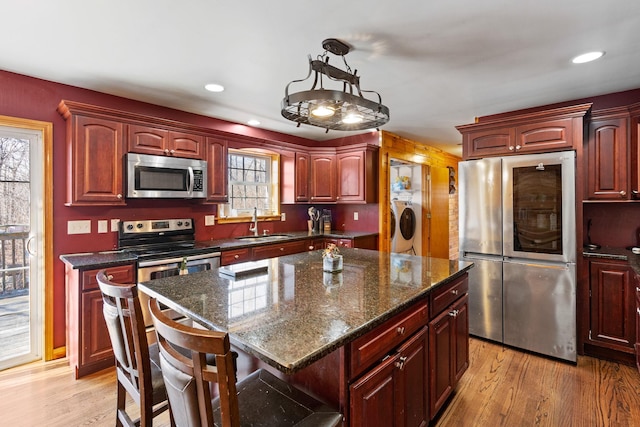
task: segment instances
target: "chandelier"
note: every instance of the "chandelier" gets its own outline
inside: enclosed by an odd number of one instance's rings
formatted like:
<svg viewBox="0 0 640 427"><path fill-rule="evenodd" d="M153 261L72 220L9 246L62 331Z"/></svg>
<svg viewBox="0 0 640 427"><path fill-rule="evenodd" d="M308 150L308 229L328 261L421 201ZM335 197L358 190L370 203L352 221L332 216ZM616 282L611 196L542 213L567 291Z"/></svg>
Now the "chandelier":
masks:
<svg viewBox="0 0 640 427"><path fill-rule="evenodd" d="M307 76L303 79L291 81L285 88L285 95L281 105L281 115L287 119L296 122L298 127L303 124L324 128L327 132L331 130L353 131L377 128L389 122L389 108L382 104L381 96L376 91L365 91L360 89L360 78L357 74L357 70L352 72L344 57L352 49L349 45L339 40L331 38L323 41L322 45L325 51L314 61L309 54L309 71ZM314 77L313 83L310 90L288 93L291 84L305 82L313 73ZM328 52L342 57L347 70L342 70L329 64ZM336 82L342 86L341 90L325 88L325 84L336 84L332 82ZM363 96L363 92L374 94L377 101L368 99Z"/></svg>

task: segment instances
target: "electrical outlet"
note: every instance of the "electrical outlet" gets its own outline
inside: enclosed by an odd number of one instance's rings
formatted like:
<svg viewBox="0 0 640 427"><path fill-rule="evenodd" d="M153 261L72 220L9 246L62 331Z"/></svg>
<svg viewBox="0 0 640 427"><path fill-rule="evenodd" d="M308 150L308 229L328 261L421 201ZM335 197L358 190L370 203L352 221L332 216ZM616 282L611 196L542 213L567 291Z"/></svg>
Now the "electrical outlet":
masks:
<svg viewBox="0 0 640 427"><path fill-rule="evenodd" d="M110 225L111 232L117 232L118 230L120 220L118 219L111 219L111 227Z"/></svg>
<svg viewBox="0 0 640 427"><path fill-rule="evenodd" d="M205 226L213 226L215 223L215 215L205 215Z"/></svg>
<svg viewBox="0 0 640 427"><path fill-rule="evenodd" d="M98 233L107 233L108 231L108 221L106 220L99 220L98 223Z"/></svg>
<svg viewBox="0 0 640 427"><path fill-rule="evenodd" d="M74 234L87 234L91 233L91 220L74 220L67 222L67 232L69 235Z"/></svg>
<svg viewBox="0 0 640 427"><path fill-rule="evenodd" d="M281 221L286 221L286 213L281 213Z"/></svg>
<svg viewBox="0 0 640 427"><path fill-rule="evenodd" d="M354 216L353 217L354 221L358 221L359 219L359 217L358 212L354 212Z"/></svg>

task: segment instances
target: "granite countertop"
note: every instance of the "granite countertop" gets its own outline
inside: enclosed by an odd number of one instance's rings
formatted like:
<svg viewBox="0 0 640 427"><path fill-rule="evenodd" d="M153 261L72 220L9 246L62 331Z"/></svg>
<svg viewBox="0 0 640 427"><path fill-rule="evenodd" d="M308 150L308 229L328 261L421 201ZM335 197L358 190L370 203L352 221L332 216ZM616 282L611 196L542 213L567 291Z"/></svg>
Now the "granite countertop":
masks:
<svg viewBox="0 0 640 427"><path fill-rule="evenodd" d="M583 249L583 256L589 258L593 258L610 259L628 261L631 266L637 275L640 275L640 255L635 254L629 249L617 247L603 247L594 250L590 250L586 248Z"/></svg>
<svg viewBox="0 0 640 427"><path fill-rule="evenodd" d="M344 269L342 273L323 273L321 251L307 252L265 260L269 272L234 280L220 276L218 270L206 271L188 275L171 277L141 283L139 289L211 329L227 331L235 345L285 373L292 373L307 366L340 347L352 341L428 295L431 290L464 274L473 264L468 262L388 253L362 249L346 249L340 249L344 257Z"/></svg>
<svg viewBox="0 0 640 427"><path fill-rule="evenodd" d="M222 239L215 239L196 242L199 248L208 247L214 249L228 250L265 245L276 243L323 237L356 239L362 237L379 235L377 232L364 232L332 231L331 233L319 234L310 233L305 231L299 232L273 233L277 236L263 236L258 240L232 238ZM59 258L68 265L75 269L92 269L101 268L126 263L135 263L138 257L132 253L120 250L114 250L110 251L106 251L86 253L64 254Z"/></svg>

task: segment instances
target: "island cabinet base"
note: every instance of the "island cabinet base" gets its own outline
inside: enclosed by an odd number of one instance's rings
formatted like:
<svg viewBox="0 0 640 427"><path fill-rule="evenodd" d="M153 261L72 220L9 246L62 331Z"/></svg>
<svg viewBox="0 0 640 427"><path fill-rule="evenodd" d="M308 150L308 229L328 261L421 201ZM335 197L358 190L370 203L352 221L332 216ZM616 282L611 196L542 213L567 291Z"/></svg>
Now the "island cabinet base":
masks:
<svg viewBox="0 0 640 427"><path fill-rule="evenodd" d="M360 427L365 426L427 426L440 411L468 366L468 317L466 311L468 296L468 275L464 275L434 290L430 296L411 306L364 335L290 376L288 380L335 407L344 415L344 426ZM445 376L439 375L440 371L446 372Z"/></svg>

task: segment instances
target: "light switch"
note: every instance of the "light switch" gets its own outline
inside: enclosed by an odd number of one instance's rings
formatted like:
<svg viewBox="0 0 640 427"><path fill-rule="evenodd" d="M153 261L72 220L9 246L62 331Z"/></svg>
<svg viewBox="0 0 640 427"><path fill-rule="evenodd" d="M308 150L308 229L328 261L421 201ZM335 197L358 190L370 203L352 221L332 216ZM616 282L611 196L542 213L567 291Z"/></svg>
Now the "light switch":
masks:
<svg viewBox="0 0 640 427"><path fill-rule="evenodd" d="M205 215L205 226L213 226L215 223L215 215Z"/></svg>
<svg viewBox="0 0 640 427"><path fill-rule="evenodd" d="M358 213L359 212L354 212L354 216L353 217L354 221L358 221L359 218Z"/></svg>
<svg viewBox="0 0 640 427"><path fill-rule="evenodd" d="M106 220L99 220L98 223L98 233L107 233L108 231L108 221Z"/></svg>
<svg viewBox="0 0 640 427"><path fill-rule="evenodd" d="M117 232L118 230L120 220L118 219L111 219L111 227L110 225L111 232Z"/></svg>
<svg viewBox="0 0 640 427"><path fill-rule="evenodd" d="M281 213L281 221L286 221L286 213Z"/></svg>

